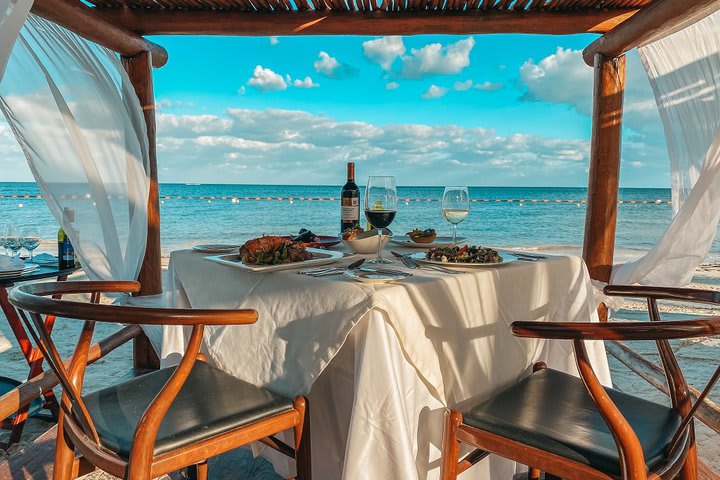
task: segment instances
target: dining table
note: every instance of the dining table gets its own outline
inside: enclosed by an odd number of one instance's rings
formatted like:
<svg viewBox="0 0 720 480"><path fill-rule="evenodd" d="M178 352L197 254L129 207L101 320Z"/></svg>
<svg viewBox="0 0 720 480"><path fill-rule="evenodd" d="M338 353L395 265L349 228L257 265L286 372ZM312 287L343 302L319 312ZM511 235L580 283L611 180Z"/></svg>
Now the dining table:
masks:
<svg viewBox="0 0 720 480"><path fill-rule="evenodd" d="M534 362L545 361L549 367L578 375L570 342L516 338L509 327L515 321L598 321L596 300L586 266L580 257L569 255L541 255L531 258L502 253L509 261L496 265L456 268L457 275L425 268L411 269L399 261L383 267L402 270L413 275L388 284L367 284L339 275L312 277L296 272L301 266L284 271L252 272L207 260L208 254L187 249L171 252L165 301L180 308L253 309L260 315L256 324L243 326L206 326L202 351L213 365L244 380L290 397L306 394L309 398L314 478L322 480L399 479L424 480L438 479L445 409L473 405L531 373ZM189 337L189 328L180 326L148 327L149 338L154 339L164 365L177 364ZM509 479L525 467L492 455L461 474L460 479ZM603 342L586 343L595 371L603 383L610 386L610 373ZM292 475L294 466L290 460L257 444L252 449L270 460L280 475ZM336 262L343 267L362 257L348 254ZM402 254L416 251L392 246Z"/></svg>
<svg viewBox="0 0 720 480"><path fill-rule="evenodd" d="M26 379L29 380L43 372L44 356L39 348L33 345L17 311L9 302L9 292L16 284L51 279L64 282L69 275L79 270L80 266L64 267L59 267L56 261L50 264L39 264L34 270L0 278L0 309L4 315L13 333L21 352L29 367ZM0 448L7 448L20 440L32 404L22 409L13 416L0 424L0 428L11 431L7 441L0 443ZM60 409L57 399L51 389L43 393L41 405L50 411L49 419L57 421ZM52 332L56 317L48 316L43 319L47 331ZM14 386L20 382L13 379L5 379L8 385Z"/></svg>

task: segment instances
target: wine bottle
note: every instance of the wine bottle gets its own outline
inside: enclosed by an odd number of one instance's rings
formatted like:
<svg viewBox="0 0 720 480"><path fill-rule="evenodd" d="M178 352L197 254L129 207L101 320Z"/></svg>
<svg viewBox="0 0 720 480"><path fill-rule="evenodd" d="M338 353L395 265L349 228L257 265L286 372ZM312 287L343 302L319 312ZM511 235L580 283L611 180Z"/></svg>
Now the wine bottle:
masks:
<svg viewBox="0 0 720 480"><path fill-rule="evenodd" d="M61 226L58 232L58 267L61 269L71 268L75 267L76 261L74 249L72 244L69 238ZM74 211L66 207L63 210L63 224L70 225L74 222Z"/></svg>
<svg viewBox="0 0 720 480"><path fill-rule="evenodd" d="M348 162L347 167L347 182L343 187L341 193L341 233L349 229L359 226L359 198L360 194L359 189L355 182L355 167L354 162Z"/></svg>

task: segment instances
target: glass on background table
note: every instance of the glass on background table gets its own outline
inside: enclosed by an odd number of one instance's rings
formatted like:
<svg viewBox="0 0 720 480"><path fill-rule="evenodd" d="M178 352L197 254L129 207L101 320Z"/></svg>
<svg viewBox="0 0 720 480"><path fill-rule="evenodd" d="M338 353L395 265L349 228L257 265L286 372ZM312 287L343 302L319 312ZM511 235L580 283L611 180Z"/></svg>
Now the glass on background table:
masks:
<svg viewBox="0 0 720 480"><path fill-rule="evenodd" d="M34 262L34 251L41 245L41 237L37 228L33 226L26 226L19 228L14 223L6 223L0 235L0 246L5 250L5 254L13 257L19 254L23 248L28 252L30 264Z"/></svg>

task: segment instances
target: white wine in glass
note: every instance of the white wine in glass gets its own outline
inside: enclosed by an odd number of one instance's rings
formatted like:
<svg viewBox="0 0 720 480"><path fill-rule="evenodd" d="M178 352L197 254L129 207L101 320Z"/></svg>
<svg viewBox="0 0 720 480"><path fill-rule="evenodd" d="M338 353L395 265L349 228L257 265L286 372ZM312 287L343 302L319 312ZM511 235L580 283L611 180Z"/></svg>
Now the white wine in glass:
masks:
<svg viewBox="0 0 720 480"><path fill-rule="evenodd" d="M466 219L469 213L470 201L467 187L446 187L443 194L442 205L443 214L446 220L452 224L453 228L453 245L457 240L457 225Z"/></svg>

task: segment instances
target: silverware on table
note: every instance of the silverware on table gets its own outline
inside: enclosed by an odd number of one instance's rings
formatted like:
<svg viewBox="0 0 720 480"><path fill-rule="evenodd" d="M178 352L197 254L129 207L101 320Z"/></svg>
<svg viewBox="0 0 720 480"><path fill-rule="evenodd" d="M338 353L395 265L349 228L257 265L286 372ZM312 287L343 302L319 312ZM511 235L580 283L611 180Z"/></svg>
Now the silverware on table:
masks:
<svg viewBox="0 0 720 480"><path fill-rule="evenodd" d="M327 267L323 268L313 269L298 270L297 273L315 277L334 275L340 274L347 270L354 270L360 268L365 261L364 257L350 264L346 267Z"/></svg>
<svg viewBox="0 0 720 480"><path fill-rule="evenodd" d="M444 273L451 274L457 274L462 273L439 265L429 264L421 264L414 259L410 254L404 255L394 251L390 251L392 255L401 260L401 261L407 268L414 269L423 269L432 270Z"/></svg>
<svg viewBox="0 0 720 480"><path fill-rule="evenodd" d="M538 260L543 259L548 259L549 257L544 255L536 254L532 254L521 252L511 250L507 250L503 252L514 256L520 259L522 258Z"/></svg>

